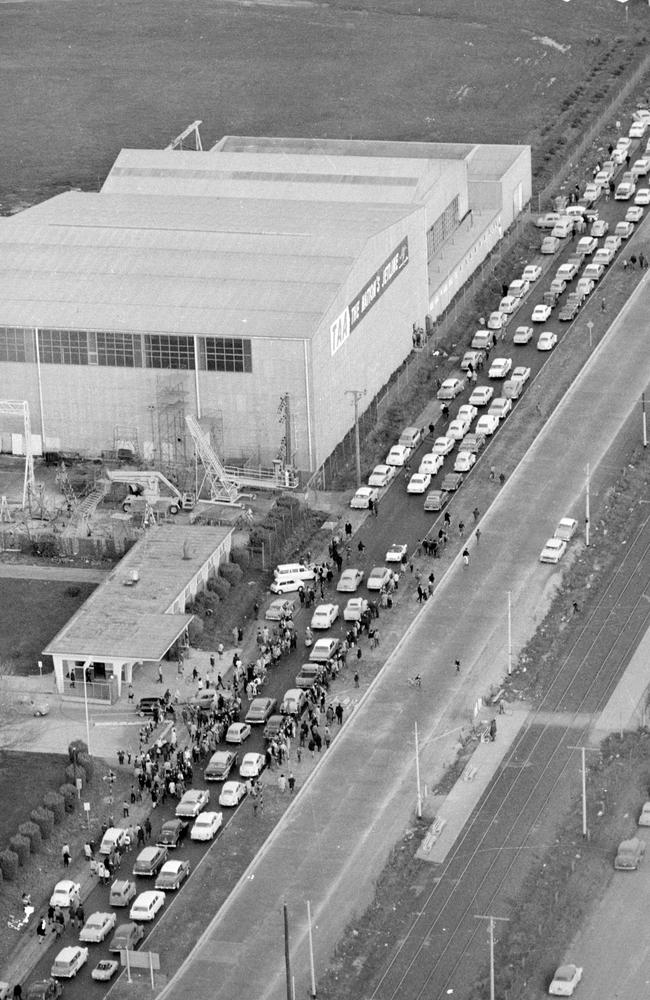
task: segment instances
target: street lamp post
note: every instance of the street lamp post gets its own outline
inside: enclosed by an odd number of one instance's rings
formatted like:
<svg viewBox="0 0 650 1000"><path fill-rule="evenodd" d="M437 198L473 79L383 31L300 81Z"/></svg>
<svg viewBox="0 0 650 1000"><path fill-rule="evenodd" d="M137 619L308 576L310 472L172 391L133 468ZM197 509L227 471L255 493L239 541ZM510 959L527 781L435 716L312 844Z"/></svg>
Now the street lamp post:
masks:
<svg viewBox="0 0 650 1000"><path fill-rule="evenodd" d="M490 1000L495 1000L495 977L494 954L494 926L496 921L508 922L509 918L497 917L490 915L474 915L476 919L481 919L489 921L489 935L490 957Z"/></svg>
<svg viewBox="0 0 650 1000"><path fill-rule="evenodd" d="M587 814L586 779L586 750L598 752L598 748L587 747L583 746L568 746L567 749L574 750L579 750L581 753L581 772L582 794L582 834L585 841L588 837Z"/></svg>

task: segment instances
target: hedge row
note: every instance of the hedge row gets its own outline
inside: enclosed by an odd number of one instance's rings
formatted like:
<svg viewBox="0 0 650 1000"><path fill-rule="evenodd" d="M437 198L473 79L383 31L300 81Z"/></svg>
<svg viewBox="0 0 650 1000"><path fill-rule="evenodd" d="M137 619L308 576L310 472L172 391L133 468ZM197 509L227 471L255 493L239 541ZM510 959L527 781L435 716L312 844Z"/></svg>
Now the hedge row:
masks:
<svg viewBox="0 0 650 1000"><path fill-rule="evenodd" d="M75 740L68 746L68 755L70 762L65 769L65 783L60 786L58 792L47 792L43 798L43 804L31 812L29 821L21 823L16 834L10 838L8 848L0 852L0 880L12 881L16 879L19 867L23 867L27 864L30 854L35 854L42 849L43 841L51 836L55 824L61 823L67 813L72 813L77 809L78 793L75 781L80 777L84 785L92 781L94 774L94 763L88 754L87 744L80 740Z"/></svg>

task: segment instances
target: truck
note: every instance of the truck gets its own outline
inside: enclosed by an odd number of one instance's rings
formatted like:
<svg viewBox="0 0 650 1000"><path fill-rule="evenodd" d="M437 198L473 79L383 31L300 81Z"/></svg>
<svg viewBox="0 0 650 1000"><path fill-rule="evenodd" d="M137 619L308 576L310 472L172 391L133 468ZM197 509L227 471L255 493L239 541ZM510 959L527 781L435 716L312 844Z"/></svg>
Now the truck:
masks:
<svg viewBox="0 0 650 1000"><path fill-rule="evenodd" d="M161 472L153 470L121 469L123 470L107 470L106 477L110 483L124 484L128 492L122 503L122 510L127 513L144 512L148 504L156 513L176 514L181 510L193 510L197 499L191 492L182 492L165 477Z"/></svg>

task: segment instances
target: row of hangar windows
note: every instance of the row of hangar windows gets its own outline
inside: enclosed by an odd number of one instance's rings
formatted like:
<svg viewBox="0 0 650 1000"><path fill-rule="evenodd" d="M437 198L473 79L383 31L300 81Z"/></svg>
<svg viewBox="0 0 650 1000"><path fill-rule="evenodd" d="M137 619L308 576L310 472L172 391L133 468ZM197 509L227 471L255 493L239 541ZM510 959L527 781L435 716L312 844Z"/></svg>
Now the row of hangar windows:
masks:
<svg viewBox="0 0 650 1000"><path fill-rule="evenodd" d="M189 370L196 369L217 372L252 373L251 340L240 338L199 337L114 332L52 329L37 329L35 338L33 329L0 326L0 362L33 362L37 360L45 364L74 365L94 365L116 367Z"/></svg>

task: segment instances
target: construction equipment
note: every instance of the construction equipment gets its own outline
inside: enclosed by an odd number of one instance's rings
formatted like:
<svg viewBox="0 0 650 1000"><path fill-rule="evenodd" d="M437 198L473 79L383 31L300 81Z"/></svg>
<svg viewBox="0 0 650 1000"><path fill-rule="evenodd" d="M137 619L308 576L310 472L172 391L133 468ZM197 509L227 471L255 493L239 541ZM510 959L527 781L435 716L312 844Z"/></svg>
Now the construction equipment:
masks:
<svg viewBox="0 0 650 1000"><path fill-rule="evenodd" d="M167 479L161 472L152 470L125 469L123 470L106 470L106 477L109 482L124 484L130 492L122 502L122 509L127 513L141 510L144 514L148 505L154 512L176 514L181 510L192 510L197 500L190 492L182 492Z"/></svg>
<svg viewBox="0 0 650 1000"><path fill-rule="evenodd" d="M300 482L292 467L284 465L279 459L274 462L272 469L259 468L251 469L240 467L224 466L218 457L211 443L209 432L203 429L193 415L186 415L185 420L189 431L193 440L197 457L203 467L204 475L197 492L199 497L204 486L208 484L211 503L236 504L242 496L251 495L243 493L243 489L267 489L276 490L295 489Z"/></svg>
<svg viewBox="0 0 650 1000"><path fill-rule="evenodd" d="M31 427L29 405L26 400L0 400L0 414L21 418L23 423L23 442L25 457L25 463L23 489L22 504L23 509L30 506L30 502L36 491L33 457Z"/></svg>

